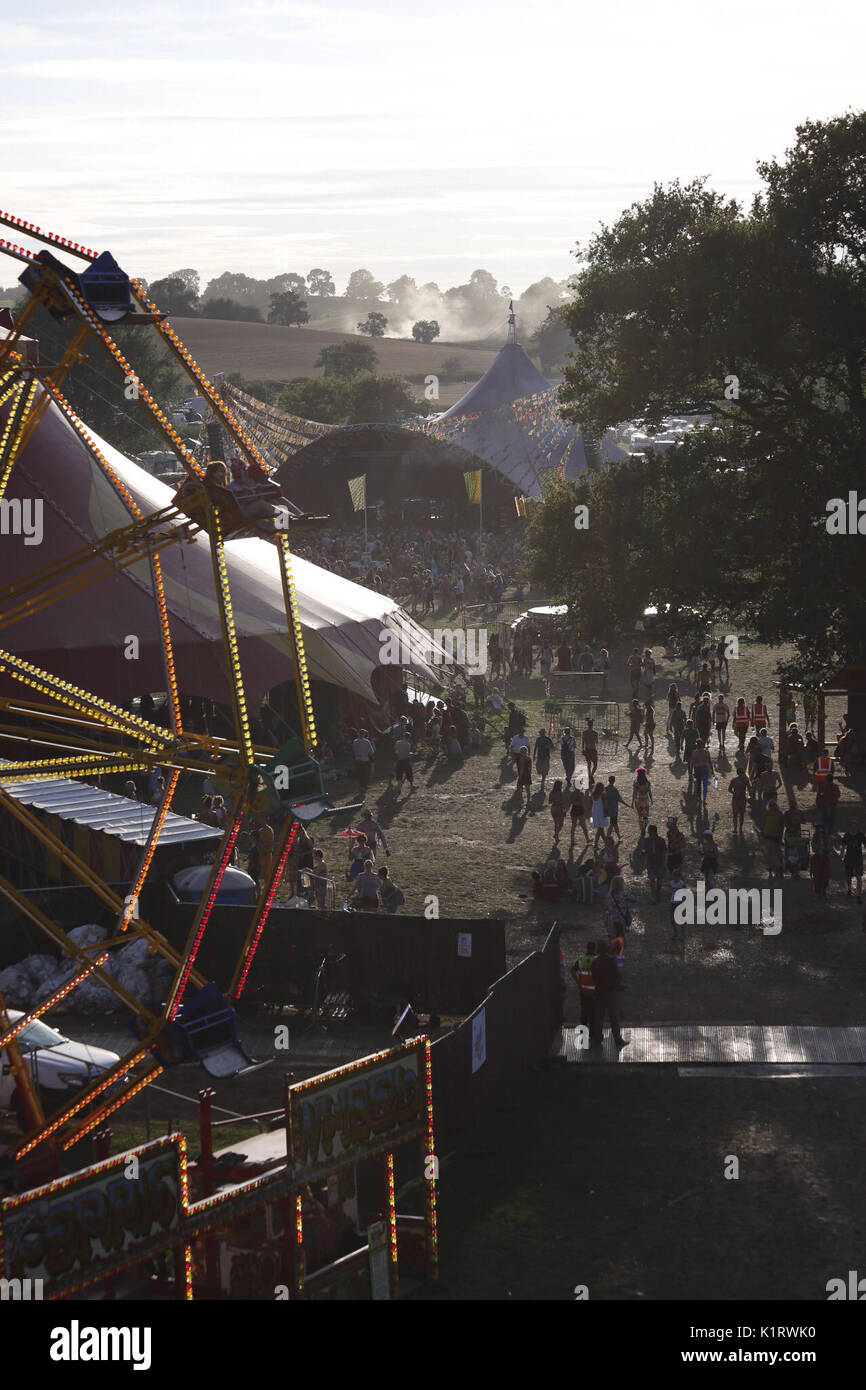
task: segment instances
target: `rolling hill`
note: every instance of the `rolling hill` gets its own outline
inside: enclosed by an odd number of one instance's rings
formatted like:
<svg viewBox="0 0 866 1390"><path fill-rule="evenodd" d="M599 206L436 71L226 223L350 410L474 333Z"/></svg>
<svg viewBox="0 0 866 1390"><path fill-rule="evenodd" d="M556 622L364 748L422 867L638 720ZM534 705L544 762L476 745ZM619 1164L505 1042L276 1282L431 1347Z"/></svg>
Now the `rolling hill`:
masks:
<svg viewBox="0 0 866 1390"><path fill-rule="evenodd" d="M295 377L320 375L322 370L313 365L323 346L353 340L359 336L304 327L288 328L274 325L196 318L172 318L172 325L206 374L241 372L247 379L268 379L287 382ZM402 374L410 380L419 396L423 394L425 376L431 374L440 375L439 403L444 409L456 402L487 369L495 357L494 351L450 343L418 344L411 340L383 338L371 341L378 357L378 371L383 374ZM463 380L443 381L440 368L447 357L458 357L466 374Z"/></svg>

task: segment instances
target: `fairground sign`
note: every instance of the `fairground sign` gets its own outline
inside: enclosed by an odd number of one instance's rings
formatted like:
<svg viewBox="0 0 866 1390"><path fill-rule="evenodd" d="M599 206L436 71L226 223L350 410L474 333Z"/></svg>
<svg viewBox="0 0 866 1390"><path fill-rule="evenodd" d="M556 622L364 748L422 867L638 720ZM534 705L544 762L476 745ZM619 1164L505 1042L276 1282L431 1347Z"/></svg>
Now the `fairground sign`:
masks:
<svg viewBox="0 0 866 1390"><path fill-rule="evenodd" d="M293 1182L306 1182L376 1155L427 1133L426 1053L423 1038L343 1067L334 1072L290 1087L289 1092Z"/></svg>
<svg viewBox="0 0 866 1390"><path fill-rule="evenodd" d="M179 1136L170 1136L2 1202L0 1225L3 1275L10 1279L41 1279L48 1297L71 1292L108 1277L177 1242L187 1206L185 1153Z"/></svg>

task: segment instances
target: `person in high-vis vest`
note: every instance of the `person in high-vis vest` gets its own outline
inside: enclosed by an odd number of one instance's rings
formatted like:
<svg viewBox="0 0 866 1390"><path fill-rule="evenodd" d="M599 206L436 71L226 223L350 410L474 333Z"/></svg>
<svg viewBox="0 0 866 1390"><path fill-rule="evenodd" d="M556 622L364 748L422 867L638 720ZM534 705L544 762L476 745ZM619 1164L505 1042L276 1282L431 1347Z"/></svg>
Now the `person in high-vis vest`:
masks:
<svg viewBox="0 0 866 1390"><path fill-rule="evenodd" d="M593 1014L596 991L596 983L592 973L592 964L597 954L596 942L590 941L572 968L572 974L579 986L581 1006L581 1024L591 1029L593 1025Z"/></svg>
<svg viewBox="0 0 866 1390"><path fill-rule="evenodd" d="M744 754L746 736L751 723L751 715L744 698L740 697L737 701L733 716L733 726L739 740L739 753Z"/></svg>
<svg viewBox="0 0 866 1390"><path fill-rule="evenodd" d="M818 757L815 762L813 775L816 782L821 782L826 780L834 771L834 762L827 747L823 747Z"/></svg>
<svg viewBox="0 0 866 1390"><path fill-rule="evenodd" d="M752 709L752 724L756 731L763 727L767 727L768 723L768 712L761 696L757 696Z"/></svg>

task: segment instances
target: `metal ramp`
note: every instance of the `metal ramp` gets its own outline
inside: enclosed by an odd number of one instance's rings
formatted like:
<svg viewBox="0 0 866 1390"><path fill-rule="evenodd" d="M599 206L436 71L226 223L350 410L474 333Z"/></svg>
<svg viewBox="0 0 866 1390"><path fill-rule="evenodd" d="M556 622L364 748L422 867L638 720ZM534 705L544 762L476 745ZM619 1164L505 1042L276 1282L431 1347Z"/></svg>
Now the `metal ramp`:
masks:
<svg viewBox="0 0 866 1390"><path fill-rule="evenodd" d="M618 1052L606 1025L603 1047L581 1049L579 1031L573 1025L561 1028L550 1052L551 1058L582 1065L629 1064L689 1064L693 1065L772 1064L866 1065L866 1026L830 1027L789 1025L729 1025L683 1023L622 1027L629 1045Z"/></svg>

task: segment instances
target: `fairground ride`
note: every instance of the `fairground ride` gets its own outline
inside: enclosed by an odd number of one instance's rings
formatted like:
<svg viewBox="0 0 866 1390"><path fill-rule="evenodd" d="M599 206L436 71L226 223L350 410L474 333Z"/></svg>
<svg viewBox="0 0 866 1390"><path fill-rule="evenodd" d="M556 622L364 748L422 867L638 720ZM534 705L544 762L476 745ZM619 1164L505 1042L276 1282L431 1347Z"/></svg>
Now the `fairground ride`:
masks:
<svg viewBox="0 0 866 1390"><path fill-rule="evenodd" d="M166 785L127 895L122 898L24 806L0 788L0 809L22 822L116 915L113 931L99 945L82 946L2 875L0 892L78 966L62 987L12 1025L0 998L0 1044L15 1075L25 1132L13 1153L17 1161L41 1154L56 1168L61 1157L175 1062L198 1059L213 1076L237 1075L251 1065L238 1042L234 1005L240 999L299 825L299 798L280 797L274 750L253 743L223 544L230 535L265 535L277 548L296 689L302 765L316 775L314 716L290 557L289 530L304 519L267 479L267 466L251 440L140 283L126 275L112 258L1 212L0 225L48 249L32 250L0 236L0 252L25 266L20 279L29 294L0 343L0 502L23 448L52 402L81 434L134 517L129 525L104 535L96 542L0 586L0 644L3 628L138 561L149 563L161 641L170 724L167 728L34 665L0 646L0 674L21 684L22 698L0 700L0 737L27 742L27 757L3 765L3 783L164 770ZM65 398L60 386L94 341L135 393L186 472L185 499L148 515L142 513ZM189 543L201 531L208 537L234 729L233 740L190 732L183 727L160 553L168 545ZM133 1014L137 1038L115 1068L73 1093L49 1115L15 1038L85 979L99 981ZM218 777L229 793L225 827L183 947L178 951L138 913L138 903L182 772ZM211 481L143 381L139 380L106 325L117 323L158 334L200 392L232 446L261 484L248 521L235 500ZM269 876L261 888L226 996L196 970L196 961L222 880L247 812L280 809ZM126 991L105 968L115 950L138 937L171 964L173 977L162 1008L149 1007ZM55 364L37 365L27 339L28 327L41 307L69 331L68 343ZM303 820L326 808L326 798L307 794ZM78 271L53 252L86 265ZM31 756L40 745L52 756Z"/></svg>

